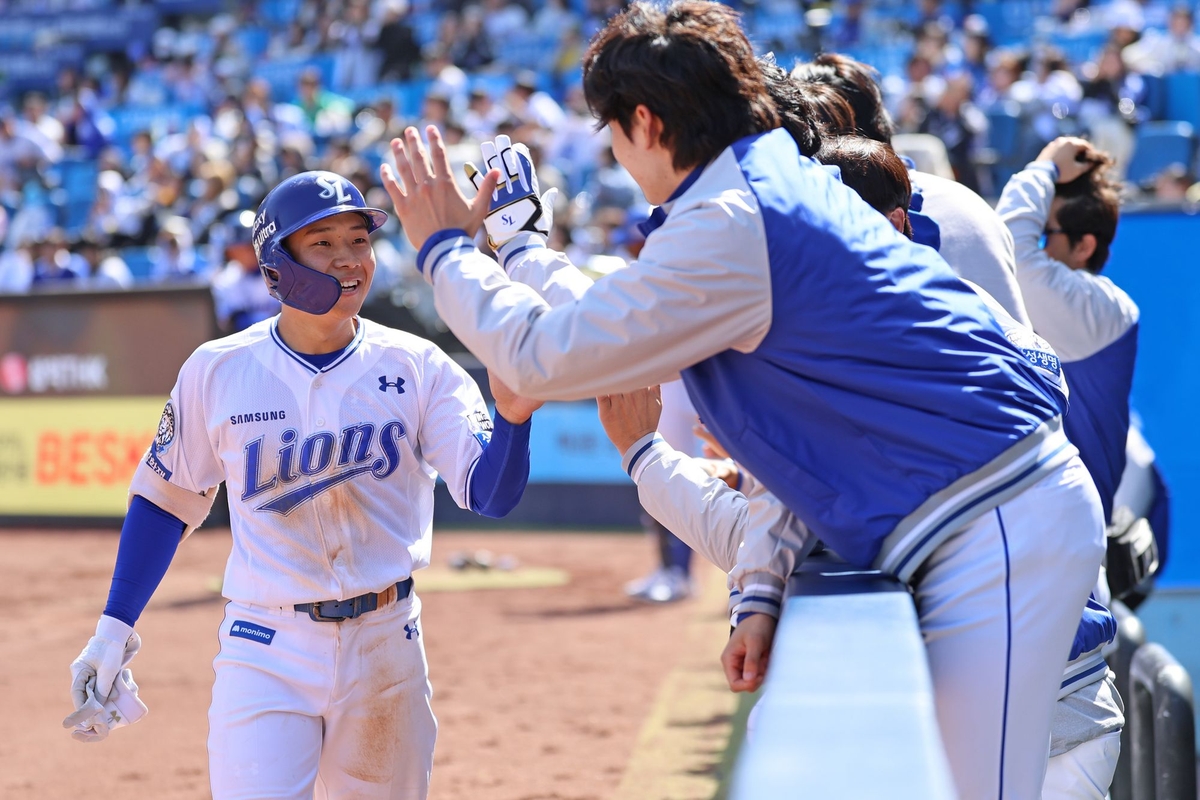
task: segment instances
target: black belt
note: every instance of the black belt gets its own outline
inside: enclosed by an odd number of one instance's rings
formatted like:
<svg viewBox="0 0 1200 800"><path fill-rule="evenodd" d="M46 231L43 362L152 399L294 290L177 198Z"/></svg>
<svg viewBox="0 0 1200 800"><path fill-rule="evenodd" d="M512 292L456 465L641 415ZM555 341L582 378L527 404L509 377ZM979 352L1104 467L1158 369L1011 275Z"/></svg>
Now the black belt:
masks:
<svg viewBox="0 0 1200 800"><path fill-rule="evenodd" d="M336 622L346 619L354 619L364 614L408 597L413 587L413 581L411 577L394 584L378 593L372 592L344 600L329 600L320 602L295 604L295 611L307 613L314 621Z"/></svg>

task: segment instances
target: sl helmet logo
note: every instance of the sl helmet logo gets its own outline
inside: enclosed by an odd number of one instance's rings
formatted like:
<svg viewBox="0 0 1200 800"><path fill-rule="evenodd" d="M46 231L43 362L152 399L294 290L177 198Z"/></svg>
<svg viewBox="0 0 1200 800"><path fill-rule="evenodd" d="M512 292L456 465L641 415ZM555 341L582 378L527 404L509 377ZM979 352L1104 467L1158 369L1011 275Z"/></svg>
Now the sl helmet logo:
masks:
<svg viewBox="0 0 1200 800"><path fill-rule="evenodd" d="M404 389L403 387L405 382L403 378L397 377L395 381L391 382L388 381L386 376L379 376L378 379L380 392L386 392L389 387L394 387L398 394L404 394Z"/></svg>
<svg viewBox="0 0 1200 800"><path fill-rule="evenodd" d="M512 216L508 214L501 215L501 219L504 224L508 226L512 226L515 222Z"/></svg>
<svg viewBox="0 0 1200 800"><path fill-rule="evenodd" d="M317 195L323 199L333 199L336 195L336 200L339 205L347 204L351 199L350 195L346 192L344 180L331 174L317 177L316 181L324 190Z"/></svg>
<svg viewBox="0 0 1200 800"><path fill-rule="evenodd" d="M404 630L406 634L406 639L410 640L415 637L419 637L419 631L415 622L411 624L407 623L404 626Z"/></svg>

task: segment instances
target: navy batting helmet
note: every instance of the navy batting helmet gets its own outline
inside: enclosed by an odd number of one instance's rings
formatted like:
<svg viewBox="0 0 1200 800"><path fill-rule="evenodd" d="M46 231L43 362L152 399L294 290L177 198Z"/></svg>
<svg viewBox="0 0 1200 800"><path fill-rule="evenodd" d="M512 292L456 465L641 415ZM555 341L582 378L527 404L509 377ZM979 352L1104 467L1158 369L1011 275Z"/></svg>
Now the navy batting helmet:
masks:
<svg viewBox="0 0 1200 800"><path fill-rule="evenodd" d="M337 214L353 211L361 213L366 219L369 233L375 231L385 223L388 217L385 211L368 207L360 191L346 178L328 171L308 171L286 179L269 192L260 206L253 225L252 240L259 266L267 281L270 293L284 304L311 314L325 314L333 308L341 294L340 282L334 277L298 263L286 250L283 244L285 238L313 222Z"/></svg>

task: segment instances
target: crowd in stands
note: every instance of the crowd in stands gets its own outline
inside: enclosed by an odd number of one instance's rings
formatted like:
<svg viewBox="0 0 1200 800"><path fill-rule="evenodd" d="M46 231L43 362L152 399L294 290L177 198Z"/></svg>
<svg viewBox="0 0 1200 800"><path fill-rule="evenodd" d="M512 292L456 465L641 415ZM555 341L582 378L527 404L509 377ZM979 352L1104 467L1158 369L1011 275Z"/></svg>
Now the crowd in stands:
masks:
<svg viewBox="0 0 1200 800"><path fill-rule="evenodd" d="M529 144L543 184L560 188L554 245L598 269L637 240L636 223L650 212L636 185L613 159L582 98L579 61L590 35L621 5L618 0L163 0L150 4L95 0L0 1L0 234L0 293L69 285L120 289L143 281L212 283L222 327L237 329L277 309L258 279L248 233L255 207L278 180L306 169L325 168L352 178L373 205L388 206L377 175L389 141L409 124L437 124L451 146L452 161L478 160L478 143L502 133ZM786 68L820 50L842 50L879 67L891 111L902 134L931 134L949 175L993 198L1007 177L1056 135L1085 134L1115 156L1132 192L1175 202L1200 199L1194 187L1191 127L1175 132L1187 140L1186 156L1133 174L1139 131L1166 117L1163 83L1173 74L1200 75L1200 49L1192 6L1151 0L1008 0L1004 2L739 0L751 37ZM426 326L438 326L428 290L415 271L414 255L393 219L375 240L379 268L372 294L405 306ZM900 137L895 145L919 147L923 137ZM1200 119L1200 80L1197 76L1194 109Z"/></svg>

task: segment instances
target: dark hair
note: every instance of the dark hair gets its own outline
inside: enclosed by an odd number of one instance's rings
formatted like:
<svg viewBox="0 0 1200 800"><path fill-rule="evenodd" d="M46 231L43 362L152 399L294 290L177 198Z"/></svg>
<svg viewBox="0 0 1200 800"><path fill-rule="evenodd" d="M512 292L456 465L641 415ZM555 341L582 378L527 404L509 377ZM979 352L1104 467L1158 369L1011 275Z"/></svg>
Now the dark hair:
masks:
<svg viewBox="0 0 1200 800"><path fill-rule="evenodd" d="M1107 262L1111 244L1115 237L1118 223L1120 201L1119 184L1108 174L1114 160L1106 153L1093 149L1086 152L1085 157L1094 164L1093 168L1072 182L1056 186L1056 198L1061 200L1057 214L1058 225L1074 247L1086 234L1092 234L1096 241L1096 247L1085 266L1090 273L1099 274Z"/></svg>
<svg viewBox="0 0 1200 800"><path fill-rule="evenodd" d="M780 118L781 126L787 130L795 141L802 155L813 157L820 148L822 141L822 132L819 120L820 115L806 96L801 84L795 82L787 71L775 63L773 56L768 55L758 59L767 90Z"/></svg>
<svg viewBox="0 0 1200 800"><path fill-rule="evenodd" d="M896 208L909 209L912 193L911 183L906 166L889 145L862 136L839 136L827 138L816 157L822 164L837 165L840 169L843 183L859 194L863 200L882 214L888 214ZM912 238L911 229L906 218L905 234Z"/></svg>
<svg viewBox="0 0 1200 800"><path fill-rule="evenodd" d="M700 0L683 0L661 8L637 1L611 19L591 42L583 60L583 88L589 108L602 125L616 121L628 136L636 107L642 104L663 121L660 143L672 151L674 169L682 170L706 163L739 138L779 127L779 120L751 45L740 26L738 13L719 3Z"/></svg>
<svg viewBox="0 0 1200 800"><path fill-rule="evenodd" d="M841 92L827 84L810 82L802 83L797 82L798 89L810 105L820 124L823 132L827 135L851 135L858 131L854 110Z"/></svg>
<svg viewBox="0 0 1200 800"><path fill-rule="evenodd" d="M844 55L835 53L824 53L817 56L813 61L798 65L793 72L793 78L802 82L820 83L829 85L838 90L852 108L857 129L863 136L887 144L894 133L894 125L884 106L881 92L878 83L878 72L870 66Z"/></svg>

